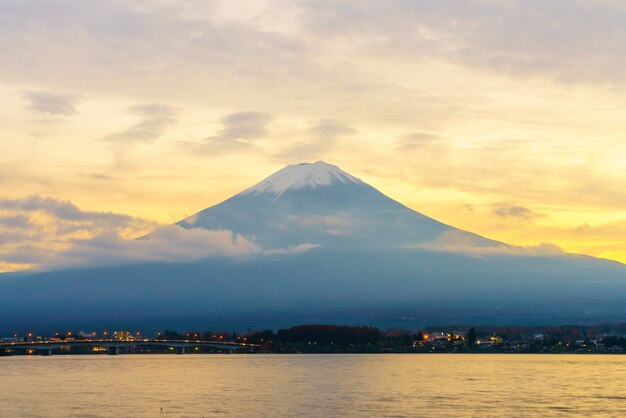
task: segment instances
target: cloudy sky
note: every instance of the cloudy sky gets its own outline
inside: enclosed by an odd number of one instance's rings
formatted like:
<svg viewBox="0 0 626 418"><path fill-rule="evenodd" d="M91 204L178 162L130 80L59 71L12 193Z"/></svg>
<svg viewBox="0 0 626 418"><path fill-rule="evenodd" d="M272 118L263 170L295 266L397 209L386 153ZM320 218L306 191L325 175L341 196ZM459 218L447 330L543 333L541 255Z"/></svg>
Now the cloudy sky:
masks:
<svg viewBox="0 0 626 418"><path fill-rule="evenodd" d="M251 1L168 1L0 0L0 271L39 267L37 263L80 239L98 237L132 238L224 200L287 164L323 160L337 165L410 207L446 223L516 245L556 244L565 250L626 261L626 3L618 0L525 0Z"/></svg>

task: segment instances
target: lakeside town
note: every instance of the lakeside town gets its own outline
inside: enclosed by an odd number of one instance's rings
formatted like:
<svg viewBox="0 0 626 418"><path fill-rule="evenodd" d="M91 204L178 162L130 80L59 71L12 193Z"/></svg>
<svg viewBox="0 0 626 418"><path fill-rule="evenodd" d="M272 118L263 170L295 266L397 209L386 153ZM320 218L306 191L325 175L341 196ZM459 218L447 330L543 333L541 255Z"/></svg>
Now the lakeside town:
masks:
<svg viewBox="0 0 626 418"><path fill-rule="evenodd" d="M492 327L488 326L464 327L428 327L415 332L397 329L383 330L367 326L317 325L300 325L278 330L250 331L244 333L230 332L194 331L180 332L167 330L151 335L145 335L138 331L89 332L81 331L56 332L51 335L40 336L29 333L22 335L14 334L0 339L0 355L36 355L42 352L34 347L44 345L55 347L47 350L45 354L112 354L102 343L120 343L114 354L185 353L174 349L184 343L188 348L187 353L214 353L233 352L232 347L250 349L239 352L279 353L552 353L622 354L626 348L626 324L606 324L593 326Z"/></svg>

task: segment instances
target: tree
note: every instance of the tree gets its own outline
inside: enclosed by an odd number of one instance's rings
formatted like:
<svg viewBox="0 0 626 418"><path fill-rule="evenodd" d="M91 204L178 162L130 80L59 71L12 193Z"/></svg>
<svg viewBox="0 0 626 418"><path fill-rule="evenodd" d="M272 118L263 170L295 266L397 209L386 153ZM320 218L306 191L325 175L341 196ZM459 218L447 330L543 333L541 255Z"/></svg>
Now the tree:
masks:
<svg viewBox="0 0 626 418"><path fill-rule="evenodd" d="M476 333L474 328L470 328L466 336L467 345L469 348L473 348L476 344L477 338Z"/></svg>
<svg viewBox="0 0 626 418"><path fill-rule="evenodd" d="M271 330L264 330L266 331L255 332L247 336L247 342L255 344L259 344L264 345L271 342L275 340L275 333Z"/></svg>

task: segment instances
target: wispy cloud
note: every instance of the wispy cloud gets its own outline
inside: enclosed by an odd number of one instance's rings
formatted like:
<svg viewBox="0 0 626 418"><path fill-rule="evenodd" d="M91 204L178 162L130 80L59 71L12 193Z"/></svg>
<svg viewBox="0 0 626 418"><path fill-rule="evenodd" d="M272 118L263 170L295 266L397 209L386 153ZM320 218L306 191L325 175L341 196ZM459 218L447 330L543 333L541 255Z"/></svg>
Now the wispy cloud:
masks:
<svg viewBox="0 0 626 418"><path fill-rule="evenodd" d="M399 136L396 140L396 146L399 150L404 151L424 150L425 149L435 147L440 147L446 144L445 138L435 134L423 132L413 132Z"/></svg>
<svg viewBox="0 0 626 418"><path fill-rule="evenodd" d="M252 147L255 141L268 135L269 131L269 125L275 117L271 114L255 111L242 111L229 114L219 119L222 127L218 132L200 141L192 142L186 141L181 143L182 147L192 152L211 153L220 153L230 151L236 151Z"/></svg>
<svg viewBox="0 0 626 418"><path fill-rule="evenodd" d="M234 141L249 141L266 136L268 133L268 126L274 117L266 113L254 111L244 111L230 114L222 118L220 121L224 127L215 135L208 137L207 140L213 143L220 143Z"/></svg>
<svg viewBox="0 0 626 418"><path fill-rule="evenodd" d="M23 94L24 99L28 102L28 107L32 110L39 113L56 116L65 116L75 114L76 110L75 106L78 100L76 96L72 95L54 93L42 91L30 91Z"/></svg>
<svg viewBox="0 0 626 418"><path fill-rule="evenodd" d="M427 243L407 244L406 248L412 248L429 250L433 251L463 254L474 257L480 257L494 255L529 256L556 256L565 254L562 248L552 243L541 243L536 245L522 246L516 246L504 244L484 245L478 245L469 238L455 231L442 233L435 241Z"/></svg>
<svg viewBox="0 0 626 418"><path fill-rule="evenodd" d="M165 105L157 104L144 104L130 107L129 112L140 117L139 122L125 130L105 136L104 139L111 142L124 144L136 142L149 142L159 138L165 133L166 129L175 124L177 120L174 108Z"/></svg>
<svg viewBox="0 0 626 418"><path fill-rule="evenodd" d="M557 0L547 3L539 0L498 2L475 0L463 0L452 2L412 1L394 0L383 2L369 0L338 5L332 0L304 1L306 12L302 14L307 28L321 38L345 42L356 50L365 48L370 52L399 56L411 55L453 61L466 66L519 75L546 75L564 80L599 83L626 81L624 74L619 72L626 62L626 43L621 41L626 33L623 23L626 16L626 8L619 1L577 1Z"/></svg>
<svg viewBox="0 0 626 418"><path fill-rule="evenodd" d="M340 139L344 137L353 135L358 132L355 128L343 120L331 118L324 118L314 123L302 133L302 140L297 140L291 145L284 148L281 152L277 154L278 159L290 162L297 161L307 161L322 158L325 153L331 150Z"/></svg>
<svg viewBox="0 0 626 418"><path fill-rule="evenodd" d="M492 210L494 214L500 217L507 217L520 218L526 220L536 217L541 215L525 207L513 205L501 204Z"/></svg>
<svg viewBox="0 0 626 418"><path fill-rule="evenodd" d="M165 69L194 71L228 69L239 74L253 74L278 80L290 76L323 71L323 60L315 60L313 55L325 47L341 44L342 52L363 51L389 56L413 56L422 59L446 59L469 66L517 74L546 74L564 79L603 83L607 80L626 82L621 69L624 65L626 53L624 21L626 10L619 1L556 1L495 2L475 0L448 2L390 0L385 2L370 0L338 4L333 0L281 2L269 11L265 7L248 19L218 18L221 7L218 2L185 2L183 7L177 1L142 2L140 6L123 2L84 3L66 0L49 4L42 2L24 2L3 7L0 17L0 36L11 40L0 44L4 56L8 56L2 72L14 74L20 71L35 78L44 74L58 77L61 73L93 78L99 82L102 75L129 74L140 78L147 73L155 74ZM249 8L243 4L239 15L245 15ZM107 23L111 21L117 22L113 31ZM124 63L132 62L132 74Z"/></svg>

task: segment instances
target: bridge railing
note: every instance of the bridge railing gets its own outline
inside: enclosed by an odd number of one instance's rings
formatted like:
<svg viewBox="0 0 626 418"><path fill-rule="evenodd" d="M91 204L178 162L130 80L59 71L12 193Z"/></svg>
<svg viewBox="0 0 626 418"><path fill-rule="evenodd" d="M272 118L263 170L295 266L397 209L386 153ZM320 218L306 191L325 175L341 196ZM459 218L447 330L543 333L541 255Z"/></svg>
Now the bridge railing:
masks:
<svg viewBox="0 0 626 418"><path fill-rule="evenodd" d="M178 340L144 339L122 340L112 339L92 339L88 340L56 341L3 342L0 342L0 349L5 351L18 349L35 350L44 352L50 356L53 350L63 347L78 347L82 346L93 347L102 347L107 348L110 354L119 354L122 347L148 346L169 347L176 349L179 354L185 354L185 348L196 347L208 347L222 349L231 352L238 350L248 350L253 351L261 346L254 344L197 340Z"/></svg>

